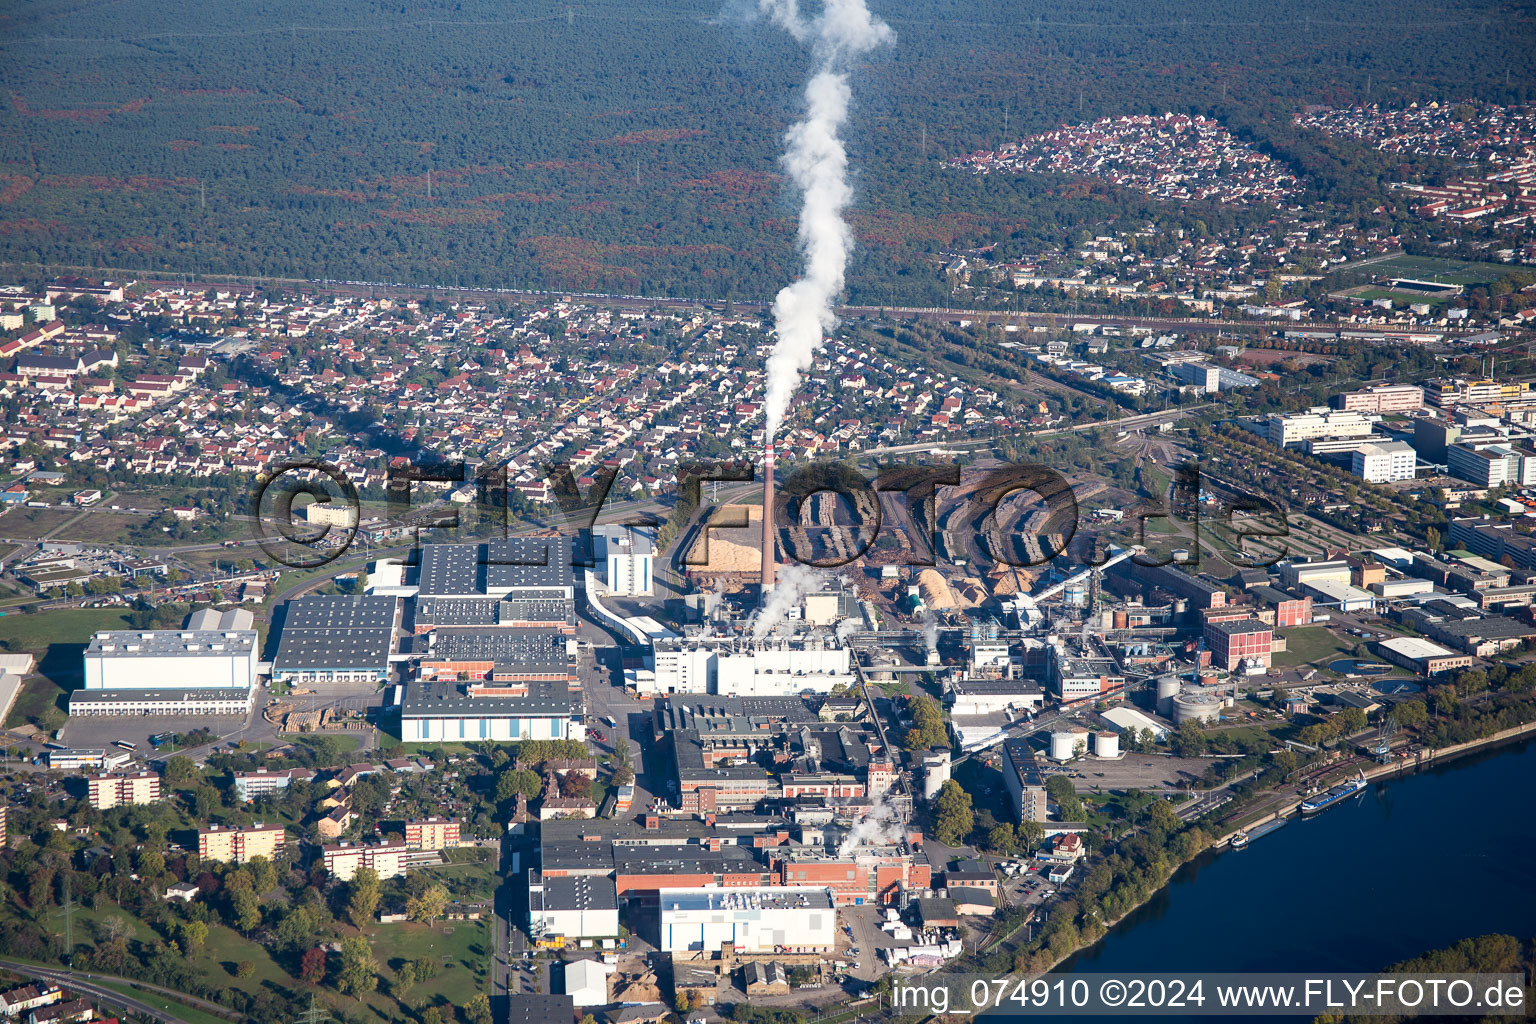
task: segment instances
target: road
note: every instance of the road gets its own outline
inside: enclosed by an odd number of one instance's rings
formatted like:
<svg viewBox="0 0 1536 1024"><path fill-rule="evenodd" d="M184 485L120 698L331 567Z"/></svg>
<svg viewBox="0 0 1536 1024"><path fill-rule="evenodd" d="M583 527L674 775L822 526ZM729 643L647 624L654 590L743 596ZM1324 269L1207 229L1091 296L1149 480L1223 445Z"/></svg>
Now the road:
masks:
<svg viewBox="0 0 1536 1024"><path fill-rule="evenodd" d="M54 983L86 996L119 1006L169 1024L186 1024L183 1019L139 999L125 995L98 983L94 979L129 985L138 985L162 993L176 1001L222 1016L230 1014L228 1010L193 996L145 984L134 980L107 975L97 975L61 969L41 967L17 961L0 960L0 966L25 976Z"/></svg>

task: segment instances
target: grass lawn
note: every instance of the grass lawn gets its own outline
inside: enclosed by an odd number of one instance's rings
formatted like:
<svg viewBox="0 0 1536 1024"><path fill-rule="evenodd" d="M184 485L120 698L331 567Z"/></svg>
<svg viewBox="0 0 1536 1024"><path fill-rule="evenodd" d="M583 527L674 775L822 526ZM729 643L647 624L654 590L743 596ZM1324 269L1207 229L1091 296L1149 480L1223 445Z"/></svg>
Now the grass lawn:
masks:
<svg viewBox="0 0 1536 1024"><path fill-rule="evenodd" d="M1386 275L1424 280L1442 281L1453 284L1464 285L1488 283L1520 268L1500 263L1470 262L1436 257L1404 255L1370 266L1375 272Z"/></svg>
<svg viewBox="0 0 1536 1024"><path fill-rule="evenodd" d="M1351 638L1339 636L1326 627L1320 626L1285 629L1282 634L1287 641L1287 650L1273 655L1272 662L1278 667L1296 667L1306 665L1325 671L1328 662L1337 658L1353 658L1356 644L1360 642ZM1372 655L1366 653L1361 660L1380 661Z"/></svg>
<svg viewBox="0 0 1536 1024"><path fill-rule="evenodd" d="M111 982L97 981L101 986L133 997L139 1001L170 1013L187 1024L230 1024L229 1020L172 1000L155 992L138 989L129 985Z"/></svg>
<svg viewBox="0 0 1536 1024"><path fill-rule="evenodd" d="M100 609L65 609L30 615L22 613L0 616L0 640L10 652L32 652L37 658L37 672L27 679L5 726L10 727L40 718L50 707L62 708L63 696L79 684L83 670L83 651L91 635L98 630L131 628L122 608Z"/></svg>

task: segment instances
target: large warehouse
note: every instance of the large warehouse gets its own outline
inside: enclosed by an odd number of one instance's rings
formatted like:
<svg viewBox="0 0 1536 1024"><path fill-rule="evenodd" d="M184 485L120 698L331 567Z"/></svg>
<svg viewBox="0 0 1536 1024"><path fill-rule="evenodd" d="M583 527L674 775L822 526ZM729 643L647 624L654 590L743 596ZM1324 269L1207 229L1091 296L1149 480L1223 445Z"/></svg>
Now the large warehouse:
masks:
<svg viewBox="0 0 1536 1024"><path fill-rule="evenodd" d="M519 629L484 631L452 629L435 629L419 666L420 678L455 681L533 682L538 681L576 682L566 635L552 629Z"/></svg>
<svg viewBox="0 0 1536 1024"><path fill-rule="evenodd" d="M398 601L392 596L315 596L289 601L272 672L274 681L303 685L386 681L398 622Z"/></svg>
<svg viewBox="0 0 1536 1024"><path fill-rule="evenodd" d="M567 633L575 631L575 589L570 538L518 537L473 544L430 544L422 546L415 608L414 633L424 633L439 626L555 628Z"/></svg>
<svg viewBox="0 0 1536 1024"><path fill-rule="evenodd" d="M540 878L529 882L529 917L530 933L539 941L562 936L567 939L590 939L616 937L620 934L618 904L614 880L604 876L571 875Z"/></svg>
<svg viewBox="0 0 1536 1024"><path fill-rule="evenodd" d="M581 695L572 692L569 682L545 680L499 684L495 683L425 680L408 683L400 700L403 742L550 739L585 739Z"/></svg>
<svg viewBox="0 0 1536 1024"><path fill-rule="evenodd" d="M803 953L830 952L835 944L837 915L829 890L787 887L758 887L722 889L662 889L659 894L660 918L660 947L663 952L718 950L724 943L747 953L797 952Z"/></svg>
<svg viewBox="0 0 1536 1024"><path fill-rule="evenodd" d="M248 630L212 631L187 630L183 631L105 631L94 634L84 653L84 687L89 690L250 689L255 681L257 658L257 632Z"/></svg>

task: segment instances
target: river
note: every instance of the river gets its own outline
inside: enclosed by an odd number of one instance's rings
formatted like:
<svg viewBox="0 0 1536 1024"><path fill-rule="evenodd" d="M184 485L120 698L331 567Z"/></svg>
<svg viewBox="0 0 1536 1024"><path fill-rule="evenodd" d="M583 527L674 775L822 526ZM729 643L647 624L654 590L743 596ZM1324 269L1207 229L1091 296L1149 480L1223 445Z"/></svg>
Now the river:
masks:
<svg viewBox="0 0 1536 1024"><path fill-rule="evenodd" d="M1527 941L1536 918L1536 874L1529 869L1536 844L1536 816L1530 813L1531 794L1536 785L1536 741L1530 740L1464 756L1432 769L1370 785L1362 795L1254 840L1246 850L1204 854L1175 872L1171 883L1094 945L1062 963L1059 972L1197 971L1371 971L1471 936L1502 931Z"/></svg>

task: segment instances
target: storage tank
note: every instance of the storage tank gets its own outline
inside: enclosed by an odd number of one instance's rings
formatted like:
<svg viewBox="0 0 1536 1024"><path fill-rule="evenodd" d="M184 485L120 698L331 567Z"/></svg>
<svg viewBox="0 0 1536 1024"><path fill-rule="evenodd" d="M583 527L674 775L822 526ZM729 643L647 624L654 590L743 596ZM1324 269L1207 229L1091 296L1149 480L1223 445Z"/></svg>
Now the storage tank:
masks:
<svg viewBox="0 0 1536 1024"><path fill-rule="evenodd" d="M1126 611L1122 609L1113 611L1113 628L1119 630L1128 629L1128 615Z"/></svg>
<svg viewBox="0 0 1536 1024"><path fill-rule="evenodd" d="M1179 693L1182 687L1180 679L1175 675L1165 675L1158 678L1156 682L1156 698L1155 709L1158 714L1166 718L1172 716L1172 698Z"/></svg>
<svg viewBox="0 0 1536 1024"><path fill-rule="evenodd" d="M1087 602L1087 585L1078 581L1065 586L1062 592L1063 603L1071 607L1084 607Z"/></svg>
<svg viewBox="0 0 1536 1024"><path fill-rule="evenodd" d="M931 801L936 798L944 783L950 779L951 757L949 751L937 751L924 756L922 761L924 773L924 798Z"/></svg>
<svg viewBox="0 0 1536 1024"><path fill-rule="evenodd" d="M1072 731L1056 731L1051 733L1049 755L1050 759L1063 762L1070 760L1073 756L1076 737Z"/></svg>
<svg viewBox="0 0 1536 1024"><path fill-rule="evenodd" d="M1212 670L1201 670L1198 675L1198 681L1201 686L1210 687L1215 686L1218 682L1219 678L1217 673Z"/></svg>
<svg viewBox="0 0 1536 1024"><path fill-rule="evenodd" d="M1219 695L1195 691L1182 691L1171 698L1173 722L1177 725L1192 721L1199 723L1213 723L1218 721L1222 702Z"/></svg>
<svg viewBox="0 0 1536 1024"><path fill-rule="evenodd" d="M1095 744L1094 748L1096 756L1103 758L1117 758L1120 754L1118 734L1110 731L1094 733Z"/></svg>

